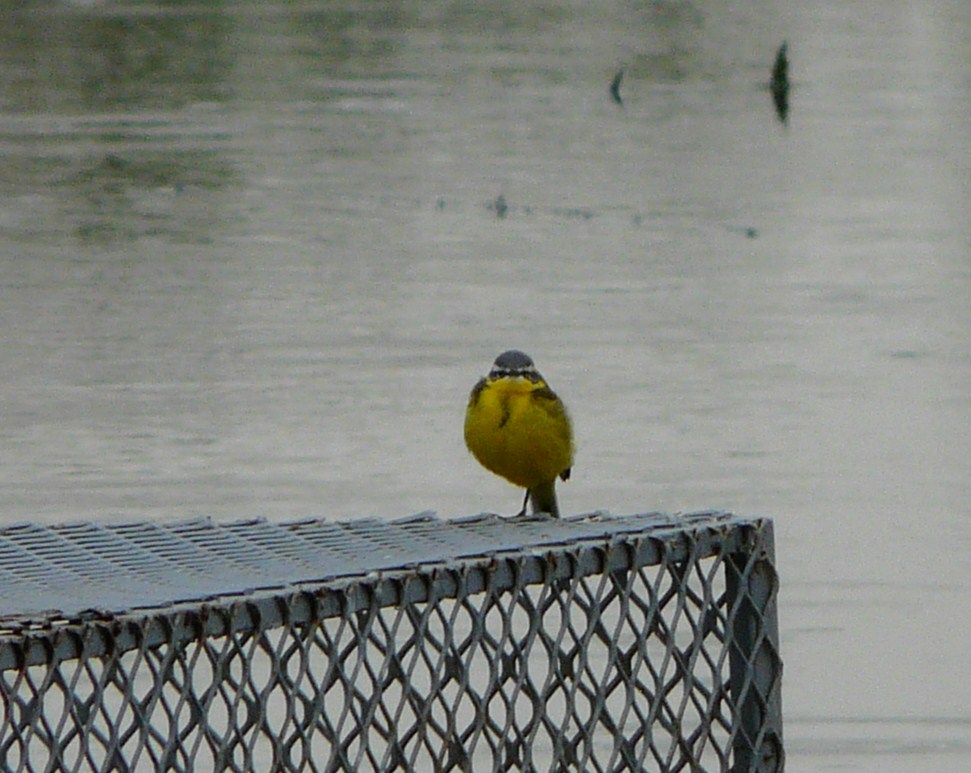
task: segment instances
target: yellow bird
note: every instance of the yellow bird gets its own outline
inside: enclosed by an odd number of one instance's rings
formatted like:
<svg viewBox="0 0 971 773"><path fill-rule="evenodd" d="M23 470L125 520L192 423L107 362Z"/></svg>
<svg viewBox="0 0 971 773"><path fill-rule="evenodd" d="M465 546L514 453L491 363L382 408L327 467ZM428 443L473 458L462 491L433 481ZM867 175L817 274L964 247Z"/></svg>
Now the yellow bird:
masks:
<svg viewBox="0 0 971 773"><path fill-rule="evenodd" d="M487 469L526 490L521 516L530 502L534 513L544 512L559 518L555 487L557 477L567 481L573 464L574 446L571 421L563 403L547 384L528 355L518 350L508 350L497 357L488 376L481 379L472 390L466 413L464 431L466 445L475 458Z"/></svg>

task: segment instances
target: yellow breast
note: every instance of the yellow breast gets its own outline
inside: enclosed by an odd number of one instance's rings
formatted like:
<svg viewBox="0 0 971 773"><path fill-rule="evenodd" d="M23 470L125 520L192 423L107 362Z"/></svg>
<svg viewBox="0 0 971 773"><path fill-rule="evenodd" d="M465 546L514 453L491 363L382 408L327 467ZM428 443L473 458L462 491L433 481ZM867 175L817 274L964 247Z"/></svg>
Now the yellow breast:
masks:
<svg viewBox="0 0 971 773"><path fill-rule="evenodd" d="M532 382L524 378L503 378L488 382L472 396L466 413L465 438L468 448L483 466L520 487L527 488L550 482L572 466L574 449L570 419L561 401L541 382Z"/></svg>

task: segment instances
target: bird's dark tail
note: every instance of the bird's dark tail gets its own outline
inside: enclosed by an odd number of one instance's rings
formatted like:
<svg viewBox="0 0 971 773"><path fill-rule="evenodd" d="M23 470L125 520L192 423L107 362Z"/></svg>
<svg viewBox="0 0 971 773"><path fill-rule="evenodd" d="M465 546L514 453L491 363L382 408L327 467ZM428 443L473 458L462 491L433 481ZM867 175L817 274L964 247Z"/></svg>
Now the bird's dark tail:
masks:
<svg viewBox="0 0 971 773"><path fill-rule="evenodd" d="M555 480L529 489L528 498L531 504L531 509L532 513L549 513L552 517L556 518L560 517L555 491Z"/></svg>

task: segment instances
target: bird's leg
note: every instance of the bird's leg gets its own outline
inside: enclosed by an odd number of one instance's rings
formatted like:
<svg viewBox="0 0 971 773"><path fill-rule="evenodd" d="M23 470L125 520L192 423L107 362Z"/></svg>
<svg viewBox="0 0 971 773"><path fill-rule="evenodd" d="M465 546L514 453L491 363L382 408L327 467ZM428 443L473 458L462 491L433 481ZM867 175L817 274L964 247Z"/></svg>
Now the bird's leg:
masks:
<svg viewBox="0 0 971 773"><path fill-rule="evenodd" d="M517 518L525 516L527 511L527 505L529 501L530 494L530 490L526 489L525 497L523 502L522 509L513 517Z"/></svg>

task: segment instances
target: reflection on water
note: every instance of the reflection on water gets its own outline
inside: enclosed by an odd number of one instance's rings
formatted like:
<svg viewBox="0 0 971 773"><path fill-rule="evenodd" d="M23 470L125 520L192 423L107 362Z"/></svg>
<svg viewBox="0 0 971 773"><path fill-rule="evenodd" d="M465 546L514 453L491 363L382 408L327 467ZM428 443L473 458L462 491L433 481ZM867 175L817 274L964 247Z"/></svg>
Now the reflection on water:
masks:
<svg viewBox="0 0 971 773"><path fill-rule="evenodd" d="M202 102L221 102L231 95L227 92L232 65L232 20L221 10L196 8L181 10L174 8L161 12L148 5L114 9L109 5L91 8L26 3L10 14L1 34L4 65L2 77L5 114L83 115L101 112L170 110Z"/></svg>
<svg viewBox="0 0 971 773"><path fill-rule="evenodd" d="M13 13L16 23L4 24L0 36L3 53L0 81L3 96L0 135L6 158L0 181L6 202L3 217L7 239L21 233L29 244L39 238L71 238L92 246L156 237L198 240L222 218L211 210L213 192L235 182L234 164L219 148L232 134L224 118L211 120L212 105L227 100L232 66L231 20L222 12L154 13L148 7L120 12L26 6Z"/></svg>
<svg viewBox="0 0 971 773"><path fill-rule="evenodd" d="M559 493L566 511L719 508L777 515L791 769L954 770L969 758L966 626L955 612L968 604L968 465L971 449L968 181L969 13L962 3L818 4L809 10L696 3L575 4L550 3L137 4L21 4L0 31L0 373L0 497L3 522L88 518L394 516L429 508L446 515L517 508L518 493L480 470L461 445L461 419L468 390L500 350L519 346L534 355L573 410L580 445L573 478ZM787 39L791 112L786 126L777 121L770 88L773 58ZM622 105L610 98L611 79L622 69Z"/></svg>

